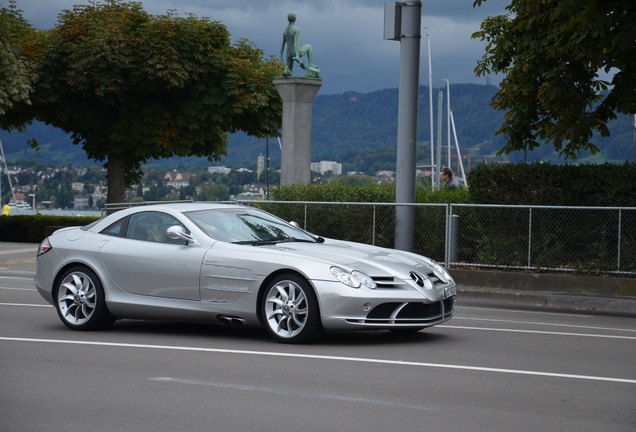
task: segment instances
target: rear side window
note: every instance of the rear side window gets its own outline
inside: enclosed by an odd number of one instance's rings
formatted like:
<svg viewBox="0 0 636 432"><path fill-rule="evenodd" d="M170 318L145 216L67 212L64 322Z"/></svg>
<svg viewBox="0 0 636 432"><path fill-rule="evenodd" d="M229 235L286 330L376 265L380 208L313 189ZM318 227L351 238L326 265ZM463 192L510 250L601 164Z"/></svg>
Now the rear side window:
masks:
<svg viewBox="0 0 636 432"><path fill-rule="evenodd" d="M124 218L117 221L101 231L101 235L102 234L113 236L118 236L116 237L122 236L125 224L126 218Z"/></svg>

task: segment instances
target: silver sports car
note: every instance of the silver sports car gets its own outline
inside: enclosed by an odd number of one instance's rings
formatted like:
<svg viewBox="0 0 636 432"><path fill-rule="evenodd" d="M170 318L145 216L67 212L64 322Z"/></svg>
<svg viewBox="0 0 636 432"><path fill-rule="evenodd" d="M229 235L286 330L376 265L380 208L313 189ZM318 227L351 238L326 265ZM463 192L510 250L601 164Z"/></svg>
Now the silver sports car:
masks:
<svg viewBox="0 0 636 432"><path fill-rule="evenodd" d="M319 237L263 211L246 206L202 203L145 206L118 211L88 226L59 229L39 246L35 283L40 294L55 307L62 322L73 330L103 329L118 319L137 319L219 323L227 325L263 325L275 340L288 343L303 343L314 339L324 330L379 329L407 332L415 331L448 321L453 316L456 286L448 271L432 260L412 253Z"/></svg>

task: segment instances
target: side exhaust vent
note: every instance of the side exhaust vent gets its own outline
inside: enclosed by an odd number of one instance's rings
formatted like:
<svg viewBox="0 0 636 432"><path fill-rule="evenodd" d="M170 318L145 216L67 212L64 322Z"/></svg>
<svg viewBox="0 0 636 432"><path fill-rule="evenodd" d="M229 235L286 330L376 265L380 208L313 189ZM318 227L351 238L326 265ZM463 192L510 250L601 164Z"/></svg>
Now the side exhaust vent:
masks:
<svg viewBox="0 0 636 432"><path fill-rule="evenodd" d="M245 320L239 317L231 316L223 316L219 315L218 317L217 315L217 320L221 323L225 325L241 326L245 324Z"/></svg>

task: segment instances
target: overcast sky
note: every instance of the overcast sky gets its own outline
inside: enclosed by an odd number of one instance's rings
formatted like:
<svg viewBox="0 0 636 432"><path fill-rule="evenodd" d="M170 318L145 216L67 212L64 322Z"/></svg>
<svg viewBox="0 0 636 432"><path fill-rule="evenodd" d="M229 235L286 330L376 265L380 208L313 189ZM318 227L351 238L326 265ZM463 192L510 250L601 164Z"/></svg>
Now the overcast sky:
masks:
<svg viewBox="0 0 636 432"><path fill-rule="evenodd" d="M247 38L269 55L279 56L283 32L287 24L287 13L294 10L298 15L296 25L301 29L300 44L312 44L314 52L314 63L321 68L324 84L319 94L336 94L348 91L367 92L399 86L400 42L383 39L385 0L142 0L145 10L153 14L162 14L172 8L182 17L188 13L222 22L228 27L233 39ZM434 88L446 85L441 79L449 79L451 84L468 83L486 84L486 77L476 77L473 70L484 51L485 43L471 38L471 34L478 30L484 18L505 13L505 7L511 0L488 0L482 7L472 8L473 0L422 0L421 85L428 85L428 55L426 35L430 35L433 81ZM17 0L17 7L24 11L24 16L34 27L45 29L53 27L60 12L77 4L87 4L89 0ZM492 76L492 84L498 83L500 77ZM9 0L0 0L0 5L7 6ZM295 67L294 73L300 76L300 70Z"/></svg>

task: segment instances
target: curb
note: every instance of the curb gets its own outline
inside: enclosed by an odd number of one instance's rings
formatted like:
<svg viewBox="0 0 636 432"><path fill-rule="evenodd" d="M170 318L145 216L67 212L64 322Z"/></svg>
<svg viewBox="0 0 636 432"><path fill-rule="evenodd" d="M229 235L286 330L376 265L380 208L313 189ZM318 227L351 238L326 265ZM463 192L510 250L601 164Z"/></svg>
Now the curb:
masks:
<svg viewBox="0 0 636 432"><path fill-rule="evenodd" d="M567 310L578 310L604 312L627 314L636 316L636 299L628 297L602 297L590 295L574 295L570 294L540 291L518 291L494 288L458 286L458 300L479 301L493 302L514 305L530 306L562 309Z"/></svg>

